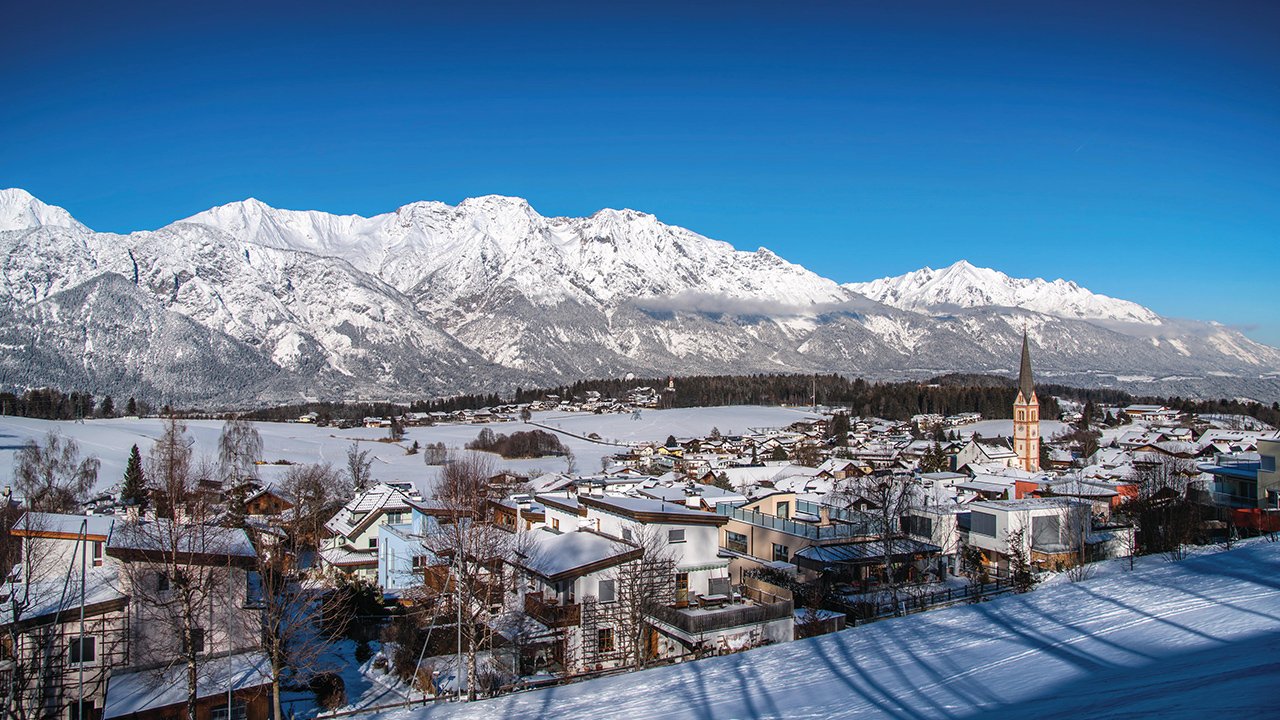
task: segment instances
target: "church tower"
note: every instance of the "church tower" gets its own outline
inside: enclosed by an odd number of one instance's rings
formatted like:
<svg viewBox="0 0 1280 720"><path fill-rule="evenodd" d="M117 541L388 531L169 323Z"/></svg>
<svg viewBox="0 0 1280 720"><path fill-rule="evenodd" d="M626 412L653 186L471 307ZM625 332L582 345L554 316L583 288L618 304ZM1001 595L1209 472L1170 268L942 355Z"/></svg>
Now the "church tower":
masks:
<svg viewBox="0 0 1280 720"><path fill-rule="evenodd" d="M1039 403L1034 388L1027 336L1024 331L1018 389L1018 394L1013 406L1014 414L1014 443L1019 467L1024 470L1034 472L1039 470L1040 446L1039 417Z"/></svg>

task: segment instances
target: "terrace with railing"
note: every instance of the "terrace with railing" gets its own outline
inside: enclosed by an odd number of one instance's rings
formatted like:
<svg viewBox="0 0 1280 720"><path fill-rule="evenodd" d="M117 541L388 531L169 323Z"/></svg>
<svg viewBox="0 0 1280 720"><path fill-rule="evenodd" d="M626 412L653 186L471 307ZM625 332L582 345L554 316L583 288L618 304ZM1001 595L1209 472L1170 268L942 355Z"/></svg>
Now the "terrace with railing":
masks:
<svg viewBox="0 0 1280 720"><path fill-rule="evenodd" d="M732 628L766 623L792 616L794 608L791 592L756 578L746 577L739 593L734 594L726 604L682 609L663 607L654 609L651 613L653 619L679 630L690 637L694 637Z"/></svg>
<svg viewBox="0 0 1280 720"><path fill-rule="evenodd" d="M742 522L818 542L842 540L878 535L880 523L874 518L860 513L798 500L797 511L819 517L823 509L827 510L830 523L824 524L781 518L756 511L721 504L716 507L716 512Z"/></svg>

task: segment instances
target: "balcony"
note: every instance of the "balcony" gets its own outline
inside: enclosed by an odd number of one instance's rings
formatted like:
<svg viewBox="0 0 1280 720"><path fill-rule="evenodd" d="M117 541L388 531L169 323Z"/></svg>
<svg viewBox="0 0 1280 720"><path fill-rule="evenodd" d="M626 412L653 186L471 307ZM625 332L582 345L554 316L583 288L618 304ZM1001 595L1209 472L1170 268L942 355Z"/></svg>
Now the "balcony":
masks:
<svg viewBox="0 0 1280 720"><path fill-rule="evenodd" d="M747 578L740 597L733 602L717 607L705 607L682 609L663 607L654 609L651 614L654 620L669 626L692 638L702 635L732 628L765 623L793 616L794 606L790 592L754 578Z"/></svg>
<svg viewBox="0 0 1280 720"><path fill-rule="evenodd" d="M524 608L526 614L549 628L560 628L579 625L581 621L581 606L577 604L560 604L553 600L546 600L541 593L527 593L524 600Z"/></svg>

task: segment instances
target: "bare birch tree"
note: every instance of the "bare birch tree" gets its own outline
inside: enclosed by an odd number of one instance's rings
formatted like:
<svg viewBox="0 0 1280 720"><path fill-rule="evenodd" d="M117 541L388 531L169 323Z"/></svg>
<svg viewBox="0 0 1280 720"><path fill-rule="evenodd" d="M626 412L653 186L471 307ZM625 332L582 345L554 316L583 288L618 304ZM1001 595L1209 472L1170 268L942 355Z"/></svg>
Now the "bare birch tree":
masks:
<svg viewBox="0 0 1280 720"><path fill-rule="evenodd" d="M487 619L503 599L502 566L516 544L517 536L499 527L494 518L490 478L495 474L492 462L481 454L471 453L454 460L444 468L434 497L446 512L438 531L427 535L423 542L435 556L449 561L451 580L444 584L439 600L450 604L461 620L458 630L466 660L468 699L476 699L478 684L478 652L492 647L495 630Z"/></svg>
<svg viewBox="0 0 1280 720"><path fill-rule="evenodd" d="M30 441L16 452L14 470L14 489L24 500L27 507L34 510L49 512L78 512L88 493L94 488L100 463L96 457L80 458L78 445L73 439L64 437L56 431L50 431L42 444Z"/></svg>
<svg viewBox="0 0 1280 720"><path fill-rule="evenodd" d="M243 612L244 570L255 562L255 554L242 530L218 526L216 502L199 484L215 474L210 467L193 462L190 441L181 422L171 417L151 453L148 475L154 493L163 499L163 517L121 523L113 533L112 550L121 561L122 578L135 610L135 630L131 653L154 659L157 673L182 667L185 678L187 719L196 720L198 685L209 651L228 652L242 649L248 623Z"/></svg>

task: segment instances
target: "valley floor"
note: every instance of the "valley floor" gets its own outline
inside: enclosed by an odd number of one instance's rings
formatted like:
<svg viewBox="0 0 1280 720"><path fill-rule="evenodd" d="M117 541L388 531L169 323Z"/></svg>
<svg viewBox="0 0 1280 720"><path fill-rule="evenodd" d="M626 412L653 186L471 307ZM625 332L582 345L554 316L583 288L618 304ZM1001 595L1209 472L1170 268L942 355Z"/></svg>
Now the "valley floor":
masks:
<svg viewBox="0 0 1280 720"><path fill-rule="evenodd" d="M1133 572L1123 560L1101 565L1095 578L1074 584L1061 577L1030 593L852 628L844 632L738 654L463 705L450 704L382 712L365 720L424 720L428 718L693 718L704 720L731 718L1131 718L1276 717L1280 712L1274 681L1280 676L1280 544L1257 539L1226 552L1208 548L1176 564L1159 557L1142 558Z"/></svg>

